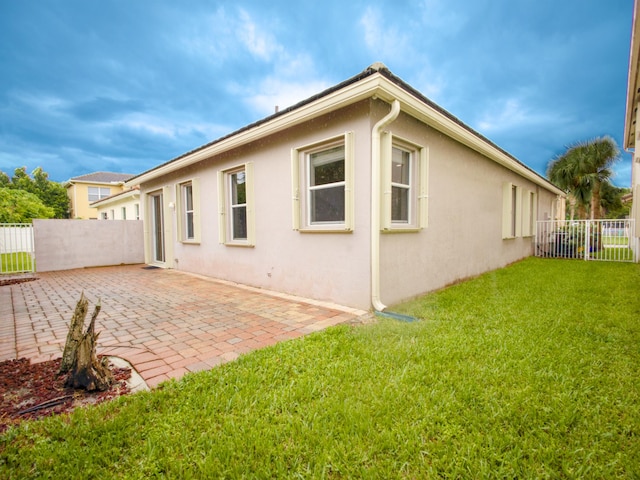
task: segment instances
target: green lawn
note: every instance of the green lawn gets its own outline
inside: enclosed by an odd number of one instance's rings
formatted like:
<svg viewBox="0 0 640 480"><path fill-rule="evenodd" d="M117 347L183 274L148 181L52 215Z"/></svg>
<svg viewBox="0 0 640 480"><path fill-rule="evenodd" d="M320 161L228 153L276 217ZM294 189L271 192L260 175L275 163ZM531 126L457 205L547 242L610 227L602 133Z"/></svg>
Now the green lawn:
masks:
<svg viewBox="0 0 640 480"><path fill-rule="evenodd" d="M0 254L0 273L15 273L28 272L32 271L32 256L27 252L16 252L14 253L6 253Z"/></svg>
<svg viewBox="0 0 640 480"><path fill-rule="evenodd" d="M31 422L0 436L0 478L547 478L640 478L640 265L533 258L394 308L398 312L421 317L413 324L385 319L365 326L341 326L246 355L237 361L163 385L155 392L136 394L105 405L75 411L71 416Z"/></svg>

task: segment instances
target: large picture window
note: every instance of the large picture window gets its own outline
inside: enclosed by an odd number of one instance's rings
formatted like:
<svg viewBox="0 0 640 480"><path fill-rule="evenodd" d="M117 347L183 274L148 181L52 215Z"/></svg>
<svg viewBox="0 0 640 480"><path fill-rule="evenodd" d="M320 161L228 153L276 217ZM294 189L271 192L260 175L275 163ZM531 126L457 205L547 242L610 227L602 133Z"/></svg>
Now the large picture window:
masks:
<svg viewBox="0 0 640 480"><path fill-rule="evenodd" d="M218 172L219 202L219 219L220 243L241 246L255 246L254 236L253 199L253 163L248 163L241 166Z"/></svg>
<svg viewBox="0 0 640 480"><path fill-rule="evenodd" d="M342 136L292 150L293 221L295 230L308 231L330 231L343 232L352 230L353 212L353 149L352 132Z"/></svg>
<svg viewBox="0 0 640 480"><path fill-rule="evenodd" d="M382 135L381 160L381 185L382 189L381 224L382 230L390 232L417 231L427 227L428 219L428 149L395 136L387 132Z"/></svg>

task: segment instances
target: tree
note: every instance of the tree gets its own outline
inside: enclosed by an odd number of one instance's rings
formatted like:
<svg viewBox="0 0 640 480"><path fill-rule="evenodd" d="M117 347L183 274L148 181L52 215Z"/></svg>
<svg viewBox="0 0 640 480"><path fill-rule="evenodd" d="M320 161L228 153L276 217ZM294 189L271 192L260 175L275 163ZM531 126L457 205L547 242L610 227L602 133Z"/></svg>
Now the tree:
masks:
<svg viewBox="0 0 640 480"><path fill-rule="evenodd" d="M0 187L0 223L29 223L34 218L53 218L55 214L53 209L44 205L38 196L27 191L10 188L4 188Z"/></svg>
<svg viewBox="0 0 640 480"><path fill-rule="evenodd" d="M589 211L592 218L601 218L601 191L603 183L607 183L612 175L611 166L619 159L620 151L615 141L610 136L604 136L587 141L578 143L568 148L566 152L550 161L547 171L547 177L554 183L568 194L571 208L571 219L577 206L579 218L586 219Z"/></svg>
<svg viewBox="0 0 640 480"><path fill-rule="evenodd" d="M4 187L28 192L35 195L40 199L44 206L52 208L54 212L53 217L44 217L47 218L68 218L68 214L70 205L66 190L62 184L49 180L48 175L41 167L37 167L32 173L33 178L26 172L26 167L22 167L14 169L14 175L10 178L4 172L0 171L0 187Z"/></svg>
<svg viewBox="0 0 640 480"><path fill-rule="evenodd" d="M608 182L602 184L601 191L601 206L604 210L606 218L613 219L620 219L627 218L630 213L630 203L623 204L622 197L630 192L631 190L627 188L620 188L615 186Z"/></svg>

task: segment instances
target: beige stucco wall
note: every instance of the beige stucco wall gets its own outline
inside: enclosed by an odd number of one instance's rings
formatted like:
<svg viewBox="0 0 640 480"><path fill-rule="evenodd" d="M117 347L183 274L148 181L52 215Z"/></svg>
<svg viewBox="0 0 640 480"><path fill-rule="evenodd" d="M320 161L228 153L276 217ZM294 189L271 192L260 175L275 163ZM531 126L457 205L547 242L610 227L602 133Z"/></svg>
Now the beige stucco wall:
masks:
<svg viewBox="0 0 640 480"><path fill-rule="evenodd" d="M472 150L456 142L423 124L403 114L387 130L429 149L429 224L427 228L415 233L383 233L381 240L381 301L388 305L503 266L533 254L532 236L502 239L503 182L510 182L524 189L537 193L537 215L539 219L549 219L552 215L552 203L557 197Z"/></svg>
<svg viewBox="0 0 640 480"><path fill-rule="evenodd" d="M344 111L342 115L327 115L299 128L292 129L285 134L267 138L256 144L237 150L218 158L205 161L183 170L177 175L163 178L152 184L141 185L141 202L148 202L143 195L169 185L170 198L164 198L164 204L176 203L175 185L199 177L201 197L201 243L197 245L180 243L177 239L176 210L166 209L170 217L172 245L166 251L173 249L173 256L167 259L167 266L178 269L259 287L352 306L369 308L369 227L370 217L367 200L370 195L370 172L367 160L370 156L368 100ZM355 227L353 233L300 233L292 228L291 149L343 134L348 130L354 132L356 165L355 186L356 200ZM254 162L256 246L252 247L225 246L218 243L217 171L227 169L247 162Z"/></svg>
<svg viewBox="0 0 640 480"><path fill-rule="evenodd" d="M143 263L144 259L143 238L143 225L141 221L86 222L74 220L53 219L49 220L33 219L34 239L37 272L64 270L88 267Z"/></svg>
<svg viewBox="0 0 640 480"><path fill-rule="evenodd" d="M165 204L168 257L165 266L250 285L365 309L370 308L371 274L370 226L371 184L371 129L376 122L389 112L389 105L377 100L365 100L355 105L213 159L206 160L141 186L141 205L148 201L146 194L165 188ZM429 190L429 227L419 232L381 234L381 299L387 305L474 275L502 266L532 254L532 237L502 240L502 183L508 181L538 193L538 218L549 218L554 197L515 174L410 117L402 115L386 129L396 135L428 148L430 153ZM346 130L353 132L355 143L355 224L352 233L302 233L292 229L291 149L343 134ZM254 247L235 247L218 244L217 171L227 169L247 162L253 162L255 181L255 208L256 242ZM194 178L199 178L201 197L201 243L185 244L178 241L176 210L167 207L176 203L176 185Z"/></svg>

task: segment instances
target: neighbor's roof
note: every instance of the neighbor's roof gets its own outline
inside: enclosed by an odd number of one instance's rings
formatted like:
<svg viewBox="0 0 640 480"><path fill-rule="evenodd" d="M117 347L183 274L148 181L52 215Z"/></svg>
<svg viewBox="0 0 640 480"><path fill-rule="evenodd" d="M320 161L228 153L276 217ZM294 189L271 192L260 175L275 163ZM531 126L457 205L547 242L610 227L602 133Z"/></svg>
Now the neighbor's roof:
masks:
<svg viewBox="0 0 640 480"><path fill-rule="evenodd" d="M367 98L377 98L389 103L399 99L402 111L414 117L441 132L539 185L563 196L566 194L546 179L426 97L391 72L387 67L380 63L375 63L359 74L344 81L301 102L182 155L134 177L127 182L130 186L144 183L205 159L282 131L296 125L355 103Z"/></svg>
<svg viewBox="0 0 640 480"><path fill-rule="evenodd" d="M124 182L135 176L133 174L129 174L110 172L94 172L87 174L71 178L69 181L71 183L79 182L88 183L103 183L107 184Z"/></svg>

